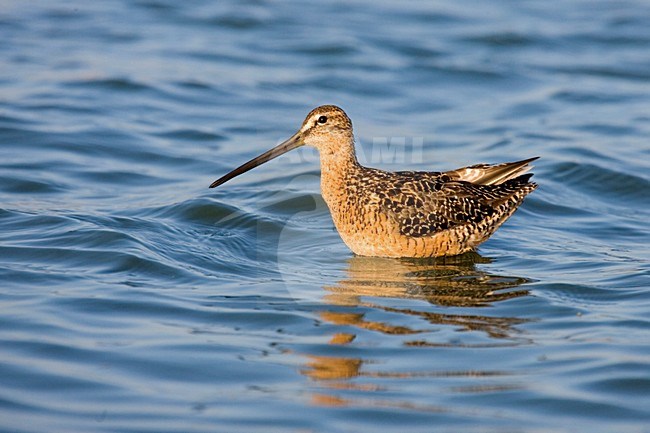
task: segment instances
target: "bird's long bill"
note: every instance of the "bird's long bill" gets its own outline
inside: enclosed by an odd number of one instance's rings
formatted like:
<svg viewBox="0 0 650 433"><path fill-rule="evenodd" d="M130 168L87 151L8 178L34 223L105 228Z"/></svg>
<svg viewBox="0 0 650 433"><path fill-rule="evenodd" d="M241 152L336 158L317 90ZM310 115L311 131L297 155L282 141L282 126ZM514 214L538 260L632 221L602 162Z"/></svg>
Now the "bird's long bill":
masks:
<svg viewBox="0 0 650 433"><path fill-rule="evenodd" d="M239 175L244 173L256 167L304 144L301 139L300 133L296 133L286 141L249 161L213 182L210 186L210 188L216 187Z"/></svg>

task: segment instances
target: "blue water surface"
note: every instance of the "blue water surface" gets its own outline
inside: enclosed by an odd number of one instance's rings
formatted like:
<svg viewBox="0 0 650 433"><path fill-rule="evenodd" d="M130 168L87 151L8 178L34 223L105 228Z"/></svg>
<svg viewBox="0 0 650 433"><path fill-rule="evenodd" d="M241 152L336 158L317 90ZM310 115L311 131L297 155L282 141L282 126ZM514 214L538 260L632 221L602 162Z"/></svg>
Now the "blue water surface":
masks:
<svg viewBox="0 0 650 433"><path fill-rule="evenodd" d="M356 1L319 2L122 0L49 2L8 0L0 6L0 430L10 432L431 432L650 432L650 8L647 1L482 2ZM306 148L279 158L213 191L207 188L214 179L293 134L309 110L327 102L342 106L353 119L361 162L388 170L444 170L481 162L505 162L539 155L534 172L539 186L518 211L477 253L444 260L401 260L355 257L340 240L319 192L318 154Z"/></svg>

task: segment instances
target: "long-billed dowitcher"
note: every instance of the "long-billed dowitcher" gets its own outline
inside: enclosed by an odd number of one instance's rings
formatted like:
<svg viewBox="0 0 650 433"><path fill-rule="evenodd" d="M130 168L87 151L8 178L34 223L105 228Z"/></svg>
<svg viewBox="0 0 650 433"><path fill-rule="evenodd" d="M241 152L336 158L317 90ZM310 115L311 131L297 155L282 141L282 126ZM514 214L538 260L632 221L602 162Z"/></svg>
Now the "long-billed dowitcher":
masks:
<svg viewBox="0 0 650 433"><path fill-rule="evenodd" d="M365 256L400 257L430 257L456 255L472 250L487 239L507 219L512 215L527 194L531 193L538 185L529 181L532 174L524 174L532 167L528 164L536 158L501 164L479 164L444 172L430 172L412 171L390 172L361 166L356 158L351 120L340 107L325 105L312 110L294 135L276 147L251 160L213 182L210 187L216 187L245 172L300 146L309 145L319 150L321 165L321 191L341 238L354 253Z"/></svg>

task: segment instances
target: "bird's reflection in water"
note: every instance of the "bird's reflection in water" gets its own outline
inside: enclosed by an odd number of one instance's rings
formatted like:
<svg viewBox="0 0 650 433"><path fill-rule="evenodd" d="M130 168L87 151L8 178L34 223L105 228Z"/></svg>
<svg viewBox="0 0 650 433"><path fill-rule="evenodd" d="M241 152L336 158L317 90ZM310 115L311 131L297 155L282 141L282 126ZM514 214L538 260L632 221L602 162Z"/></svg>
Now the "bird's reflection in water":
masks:
<svg viewBox="0 0 650 433"><path fill-rule="evenodd" d="M422 299L436 305L459 307L478 307L490 305L491 303L526 295L526 290L515 291L509 290L529 281L523 278L506 276L498 276L476 269L476 264L492 262L476 253L459 256L434 260L420 259L396 259L365 257L354 257L349 260L348 278L339 282L337 286L325 288L333 293L327 298L335 304L356 305L360 296Z"/></svg>
<svg viewBox="0 0 650 433"><path fill-rule="evenodd" d="M524 278L491 274L476 268L476 264L489 263L489 259L474 253L457 257L433 260L354 257L350 259L346 278L333 287L324 287L329 293L324 297L331 307L318 313L323 322L342 327L329 339L329 345L353 347L358 335L369 331L378 333L383 338L399 338L404 347L462 347L473 348L518 345L526 340L516 327L529 319L474 313L502 301L524 296L530 292L516 287L530 281ZM455 376L488 377L501 376L502 372L474 370L470 372L399 372L364 372L364 364L371 360L358 357L325 356L321 354L315 355L306 354L308 359L301 371L306 376L319 383L320 389L338 390L377 391L382 386L358 383L354 378L411 378L417 376ZM363 399L352 399L318 392L313 395L313 404L340 406L364 402L377 406L409 406L408 402L392 402ZM483 336L480 342L455 341L450 335L459 331L478 333ZM433 335L444 341L431 340ZM439 407L424 409L438 411ZM501 384L505 388L510 389L511 385ZM441 337L439 331L446 328Z"/></svg>

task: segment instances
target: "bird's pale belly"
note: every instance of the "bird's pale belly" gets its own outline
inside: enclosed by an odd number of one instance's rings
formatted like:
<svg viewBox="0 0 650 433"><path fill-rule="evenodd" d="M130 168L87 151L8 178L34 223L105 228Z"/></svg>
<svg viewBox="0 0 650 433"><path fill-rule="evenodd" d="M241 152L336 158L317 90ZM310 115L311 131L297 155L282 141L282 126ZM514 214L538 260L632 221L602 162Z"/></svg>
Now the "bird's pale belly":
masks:
<svg viewBox="0 0 650 433"><path fill-rule="evenodd" d="M408 236L400 233L399 228L384 214L377 209L367 208L360 212L361 208L357 207L351 209L334 205L330 209L335 226L344 243L356 254L361 256L426 258L461 254L468 251L472 250L474 246L470 239L463 241L456 230L447 230L427 236L419 237Z"/></svg>

